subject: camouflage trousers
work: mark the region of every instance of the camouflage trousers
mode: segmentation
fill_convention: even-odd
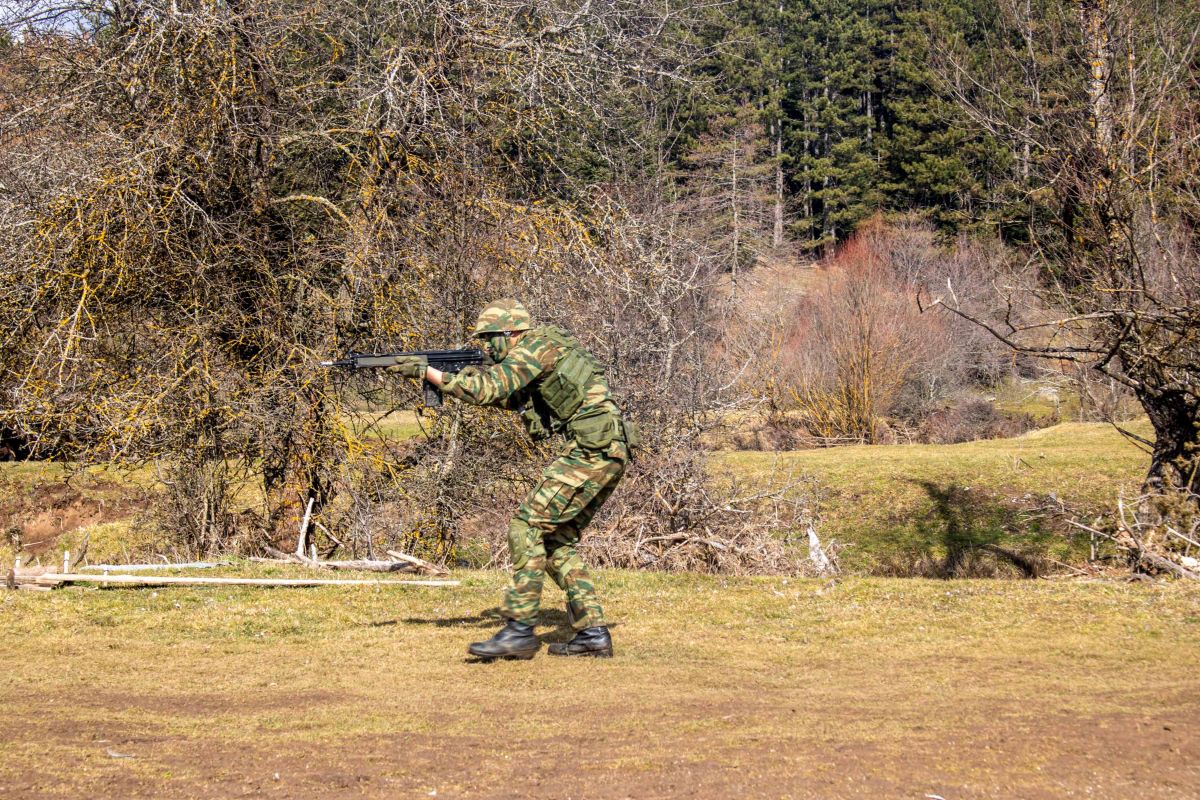
[[[566,594],[568,614],[575,629],[606,625],[590,574],[576,550],[582,531],[607,499],[625,472],[628,454],[623,443],[615,443],[607,451],[595,451],[576,447],[547,466],[539,482],[524,499],[510,524],[508,538],[514,573],[504,594],[502,612],[507,618],[534,625],[539,610],[544,578],[547,573]]]

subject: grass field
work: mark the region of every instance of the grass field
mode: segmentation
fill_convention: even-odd
[[[1091,543],[1045,510],[1063,508],[1084,520],[1111,508],[1120,491],[1133,492],[1144,474],[1148,457],[1107,424],[1067,423],[1014,438],[945,445],[855,446],[776,453],[741,451],[714,452],[710,464],[715,477],[734,476],[753,487],[804,475],[817,480],[820,535],[842,546],[841,563],[849,573],[911,574],[922,564],[936,563],[957,547],[996,544],[1064,564],[1078,565],[1087,560]],[[54,463],[0,464],[0,529],[20,529],[27,556],[77,550],[85,533],[90,536],[89,557],[91,562],[124,560],[132,553],[143,559],[165,550],[153,529],[129,524],[147,505],[153,474],[149,467],[135,472],[95,468],[74,474]],[[417,420],[402,411],[382,421],[383,435],[399,439],[417,434]],[[14,557],[10,540],[0,540],[0,564]],[[1132,425],[1140,435],[1151,433],[1145,421]]]
[[[530,662],[467,663],[463,647],[497,626],[491,612],[503,579],[496,573],[464,573],[459,589],[77,589],[0,593],[0,793],[5,797],[232,797],[651,798],[684,797],[844,798],[1194,798],[1200,782],[1200,590],[1181,584],[850,579],[838,583],[767,578],[738,580],[609,572],[599,576],[619,655],[611,661],[559,660],[542,654]],[[556,589],[542,631],[551,642],[567,636]]]
[[[761,484],[765,476],[809,475],[818,481],[822,536],[847,545],[842,555],[843,566],[852,571],[872,571],[893,564],[899,567],[925,557],[941,557],[954,545],[993,543],[1075,564],[1086,557],[1090,543],[1085,536],[1071,535],[1045,513],[1046,508],[1063,509],[1086,520],[1113,507],[1120,491],[1132,492],[1141,483],[1149,457],[1110,425],[1099,423],[1065,423],[1018,437],[947,445],[854,446],[775,453],[740,451],[714,454],[716,469],[752,485]],[[1149,424],[1142,420],[1130,426],[1139,435],[1150,435]]]

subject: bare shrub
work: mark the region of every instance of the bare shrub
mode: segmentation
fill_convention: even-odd
[[[971,303],[984,303],[995,294],[991,282],[1011,266],[1002,250],[963,239],[949,247],[937,245],[932,227],[918,220],[904,217],[891,224],[877,217],[867,223],[822,268],[822,280],[788,310],[781,326],[778,371],[768,393],[784,409],[795,408],[807,433],[826,443],[850,441],[881,442],[895,435],[888,418],[911,430],[969,388],[991,385],[1012,366],[1003,348],[984,332],[963,321],[922,314],[915,298],[950,273]]]
[[[1059,367],[1065,375],[1072,391],[1079,399],[1079,415],[1081,420],[1115,422],[1128,421],[1142,414],[1142,410],[1137,401],[1136,395],[1128,387],[1118,380],[1105,376],[1078,364],[1066,363]]]
[[[996,305],[999,286],[1010,283],[1029,269],[1001,242],[962,236],[951,242],[937,245],[932,227],[919,219],[904,217],[883,228],[876,228],[871,231],[895,272],[914,298],[922,292],[941,293],[950,285],[961,302],[974,308]],[[1011,352],[983,330],[961,319],[947,319],[939,330],[940,341],[935,358],[922,364],[917,375],[921,396],[932,404],[966,386],[992,387],[1011,372],[1015,364]],[[1024,310],[1029,314],[1039,313],[1035,304]]]
[[[975,397],[969,397],[952,403],[937,411],[930,413],[923,422],[920,429],[921,439],[928,442],[950,444],[986,439],[1013,437],[1034,429],[1038,423],[1028,414],[1002,414],[991,401]]]
[[[348,551],[354,557],[376,557],[389,549],[398,549],[438,563],[454,563],[472,539],[503,542],[508,516],[542,462],[550,459],[543,448],[526,442],[510,415],[457,403],[448,403],[443,411],[420,418],[424,433],[404,442],[380,441],[345,464],[332,488],[330,499],[319,508],[314,520],[323,527],[315,539]]]
[[[802,530],[807,510],[815,504],[812,487],[799,480],[784,478],[771,485],[746,486],[736,482],[714,486],[702,453],[689,449],[678,452],[659,451],[636,465],[642,487],[654,486],[653,490],[625,492],[615,496],[607,517],[585,543],[586,556],[598,564],[615,567],[697,571],[728,574],[795,574],[805,569],[805,561],[788,536]]]
[[[158,481],[167,491],[157,493],[148,518],[159,530],[170,531],[180,552],[188,556],[195,554],[219,554],[237,552],[245,545],[239,539],[239,522],[230,502],[235,476],[231,474],[230,463],[223,459],[208,458],[195,462],[172,462],[159,465]]]
[[[0,424],[42,455],[130,463],[158,462],[173,499],[162,511],[188,546],[208,550],[287,543],[311,500],[318,531],[352,550],[398,544],[448,558],[461,538],[460,528],[494,493],[516,495],[534,456],[522,456],[514,429],[496,415],[451,407],[430,415],[429,434],[419,446],[392,448],[347,421],[364,393],[388,410],[414,401],[412,394],[365,376],[348,380],[314,368],[316,361],[338,351],[400,349],[460,341],[485,299],[508,290],[526,297],[546,321],[564,322],[612,364],[654,443],[661,430],[686,428],[708,401],[695,387],[711,272],[678,257],[687,248],[638,230],[652,205],[631,209],[615,187],[639,168],[630,139],[659,132],[651,108],[685,59],[668,52],[692,18],[674,8],[630,3],[561,7],[557,4],[332,2],[299,10],[286,1],[250,4],[155,0],[127,2],[23,2],[4,10],[5,25],[30,25],[6,59],[5,116],[0,122],[0,261],[0,328],[3,332]],[[572,152],[587,150],[612,179],[603,190],[571,173]]]
[[[879,419],[889,414],[920,363],[929,360],[937,349],[939,331],[925,323],[885,255],[878,252],[867,236],[858,236],[840,250],[836,262],[828,266],[823,282],[797,305],[786,330],[778,379],[783,381],[808,430],[814,435],[829,441],[877,441]]]

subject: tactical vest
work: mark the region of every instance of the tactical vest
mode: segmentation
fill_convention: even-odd
[[[578,340],[557,327],[549,326],[532,332],[534,336],[545,339],[559,350],[560,356],[550,371],[537,382],[529,402],[522,413],[527,429],[534,440],[544,439],[556,432],[564,432],[580,446],[588,449],[605,450],[615,441],[623,441],[630,447],[637,446],[639,439],[636,427],[624,421],[605,387],[604,401],[585,408],[584,404],[588,394],[603,377],[605,370]]]
[[[538,392],[555,418],[563,422],[569,421],[582,405],[595,378],[604,373],[604,369],[576,338],[553,325],[536,331],[536,335],[547,340],[559,350],[561,354],[550,373],[539,381]]]

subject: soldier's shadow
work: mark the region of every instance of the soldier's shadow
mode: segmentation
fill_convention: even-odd
[[[553,626],[553,630],[543,632],[539,634],[539,638],[546,643],[564,642],[568,641],[574,636],[575,632],[568,616],[564,611],[555,609],[541,611],[539,617],[539,626]]]
[[[439,628],[464,627],[479,628],[490,628],[503,625],[505,620],[498,608],[492,608],[471,616],[423,618],[413,617],[397,620],[387,620],[368,623],[370,627],[380,627],[400,624],[429,625]],[[538,636],[545,643],[565,642],[571,639],[575,632],[567,615],[563,610],[553,609],[544,609],[539,613]],[[551,630],[546,630],[546,626],[552,626]]]

